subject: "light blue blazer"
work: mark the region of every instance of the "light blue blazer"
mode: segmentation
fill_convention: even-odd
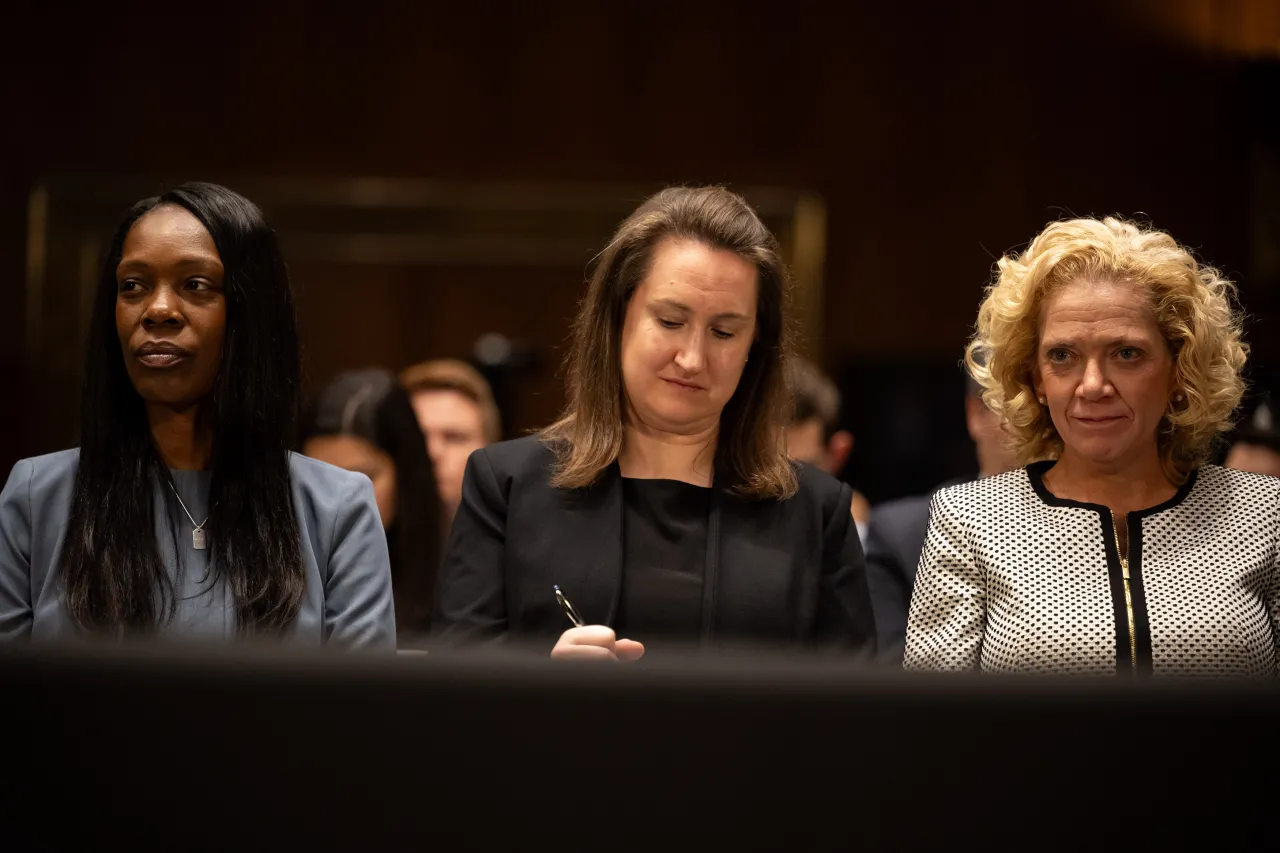
[[[347,647],[395,651],[396,636],[389,553],[369,478],[294,453],[289,456],[292,492],[307,580],[306,591],[296,619],[286,637],[291,644],[318,646],[331,643]],[[68,615],[57,570],[80,452],[76,449],[18,461],[0,495],[0,641],[20,639],[47,640],[70,639],[79,633]],[[191,522],[179,510],[175,535],[171,535],[172,505],[157,486],[153,496],[159,554],[170,572],[178,598],[175,617],[159,629],[160,638],[230,641],[236,637],[236,612],[231,592],[223,580],[214,581],[208,574],[210,550],[194,549]],[[170,470],[176,489],[188,511],[200,522],[207,518],[210,472]]]

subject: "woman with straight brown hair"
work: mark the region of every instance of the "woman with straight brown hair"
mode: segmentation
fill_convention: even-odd
[[[520,642],[560,657],[634,660],[649,648],[732,643],[873,651],[874,632],[861,548],[850,514],[851,489],[813,467],[789,461],[782,438],[791,403],[783,372],[789,351],[789,281],[774,237],[742,198],[720,187],[666,189],[647,200],[621,226],[601,254],[576,320],[568,363],[567,407],[562,418],[539,434],[490,446],[471,454],[438,588],[435,627],[445,643]]]

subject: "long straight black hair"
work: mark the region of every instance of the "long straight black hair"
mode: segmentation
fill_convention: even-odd
[[[129,634],[151,632],[175,614],[177,596],[159,553],[153,504],[156,487],[171,506],[171,477],[153,442],[143,401],[129,379],[115,325],[116,273],[127,234],[140,217],[159,206],[176,205],[193,214],[210,233],[225,269],[226,326],[221,362],[210,403],[213,434],[209,532],[212,575],[227,582],[234,598],[240,631],[276,632],[294,620],[304,594],[306,580],[292,498],[288,456],[297,425],[300,354],[291,288],[275,235],[254,203],[221,186],[193,181],[137,203],[127,212],[106,253],[94,302],[87,345],[82,399],[80,456],[61,559],[67,606],[74,622],[83,630]]]
[[[304,420],[303,441],[327,435],[352,435],[363,439],[389,455],[396,470],[396,509],[394,519],[386,530],[394,591],[397,631],[401,638],[426,636],[430,626],[436,577],[442,556],[444,535],[444,513],[431,460],[407,391],[392,372],[378,368],[343,372],[325,387],[310,406]]]

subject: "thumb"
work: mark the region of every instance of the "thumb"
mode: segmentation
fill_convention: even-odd
[[[615,653],[620,661],[632,661],[637,660],[643,656],[645,652],[644,646],[639,642],[628,639],[617,639],[615,646]]]

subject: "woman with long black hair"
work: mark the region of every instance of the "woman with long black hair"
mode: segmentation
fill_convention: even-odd
[[[388,551],[369,480],[290,452],[298,410],[299,348],[290,284],[274,235],[254,203],[217,184],[187,183],[136,204],[127,213],[108,250],[94,303],[86,355],[80,448],[17,462],[0,497],[0,638],[51,639],[74,636],[280,637],[302,644],[394,649],[395,629]]]
[[[390,551],[399,644],[402,648],[424,639],[430,627],[434,586],[444,540],[444,514],[427,445],[407,393],[394,373],[381,369],[350,370],[339,375],[322,390],[306,415],[302,451],[308,456],[368,476],[373,484],[376,501]]]

